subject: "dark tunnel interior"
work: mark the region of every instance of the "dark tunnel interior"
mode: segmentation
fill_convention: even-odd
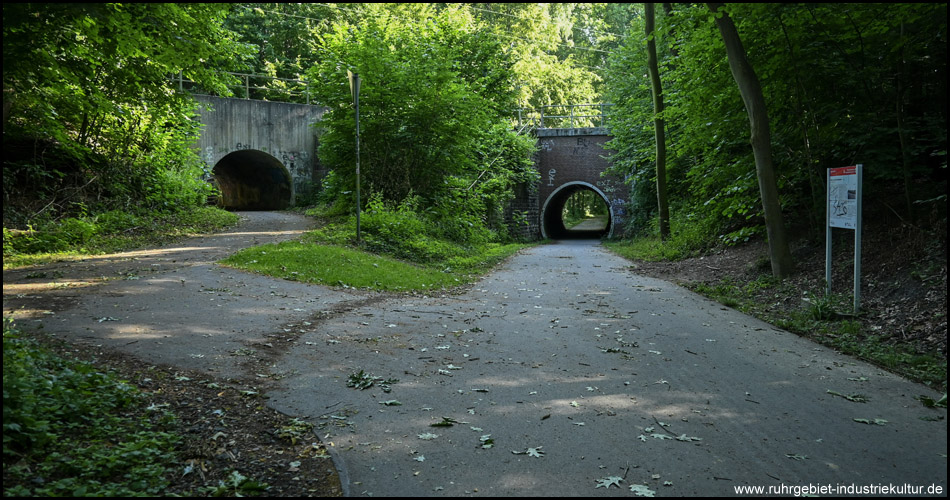
[[[289,207],[292,200],[292,178],[282,163],[269,154],[254,150],[243,150],[228,154],[217,163],[212,171],[214,182],[220,190],[219,204],[228,210],[281,210]]]

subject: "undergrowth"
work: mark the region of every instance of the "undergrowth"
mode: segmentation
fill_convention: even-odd
[[[947,360],[934,353],[919,352],[911,346],[894,343],[851,312],[853,307],[851,296],[838,294],[828,296],[805,293],[791,285],[769,276],[763,276],[751,282],[742,283],[734,279],[724,279],[712,284],[696,283],[688,286],[694,291],[717,301],[724,305],[761,319],[783,329],[813,340],[843,353],[857,357],[914,380],[938,388],[945,388],[947,376]],[[777,303],[788,297],[799,297],[800,307],[790,309],[773,307],[772,303],[762,301],[765,295]]]
[[[223,264],[254,271],[291,280],[325,285],[393,291],[422,291],[451,288],[470,282],[525,246],[519,243],[499,242],[496,234],[474,221],[433,220],[410,201],[397,206],[386,205],[377,197],[371,197],[360,221],[360,240],[356,240],[357,226],[355,216],[329,215],[325,206],[308,210],[307,214],[323,220],[322,227],[308,233],[299,241],[266,245],[245,249],[224,260]]]
[[[11,321],[5,319],[3,329],[3,474],[4,496],[154,496],[160,494],[168,483],[164,476],[175,460],[174,449],[180,439],[168,431],[175,417],[161,410],[141,411],[148,403],[134,387],[90,364],[61,358],[40,347],[36,342],[21,335]]]
[[[87,255],[104,254],[165,243],[172,239],[193,234],[218,231],[234,224],[240,219],[237,215],[214,207],[197,207],[175,212],[149,212],[138,214],[121,210],[114,210],[94,215],[87,215],[51,221],[39,221],[24,230],[3,228],[3,265],[5,269],[49,262],[82,258]]]
[[[933,348],[887,335],[894,327],[880,318],[882,311],[865,309],[875,305],[869,300],[862,304],[861,314],[853,313],[853,296],[848,293],[836,293],[826,297],[822,290],[803,288],[800,280],[780,280],[767,274],[768,258],[746,263],[746,269],[754,272],[747,275],[720,278],[713,281],[695,281],[684,284],[690,289],[725,305],[822,344],[846,354],[851,355],[937,389],[945,389],[947,377],[947,359]],[[682,260],[690,256],[680,241],[675,240],[664,242],[654,237],[644,237],[622,242],[605,242],[609,249],[627,259],[653,262]],[[938,282],[940,265],[931,263],[911,272],[911,277],[921,282]],[[882,304],[894,304],[893,300],[887,300]],[[894,289],[889,285],[885,289]]]

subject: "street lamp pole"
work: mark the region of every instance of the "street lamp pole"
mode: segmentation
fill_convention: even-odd
[[[354,99],[356,122],[356,233],[357,245],[361,245],[360,224],[360,214],[361,210],[360,191],[360,138],[359,115],[359,99],[360,85],[361,81],[358,74],[348,70],[348,74],[351,92]]]

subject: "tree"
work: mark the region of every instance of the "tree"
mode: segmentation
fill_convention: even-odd
[[[341,18],[357,19],[362,11],[360,4],[272,3],[246,4],[241,3],[231,5],[224,27],[236,33],[239,40],[254,47],[256,53],[246,63],[250,66],[246,72],[252,75],[251,83],[250,98],[286,102],[307,103],[306,90],[298,82],[307,70],[319,61],[322,54],[317,48],[318,37],[327,32],[334,21]]]
[[[574,20],[575,4],[502,3],[498,4],[488,3],[472,9],[474,15],[485,21],[483,27],[492,31],[495,37],[506,47],[505,51],[511,59],[518,107],[536,109],[543,106],[586,103],[595,102],[597,97],[595,86],[600,80],[599,76],[581,63],[577,63],[573,48]]]
[[[825,212],[825,173],[827,168],[864,163],[867,210],[878,210],[898,224],[914,221],[924,226],[940,227],[946,212],[946,4],[800,4],[748,3],[728,5],[728,11],[742,37],[749,63],[755,70],[766,103],[774,171],[783,217],[790,233],[821,236]],[[680,252],[706,251],[719,244],[735,245],[767,234],[753,148],[749,148],[750,120],[731,69],[723,38],[707,4],[680,4],[656,26],[658,63],[662,71],[664,118],[667,152],[667,186],[671,207],[671,247]],[[616,104],[612,118],[614,170],[632,183],[628,233],[651,227],[656,221],[654,114],[642,25],[643,16],[638,15],[620,46],[611,53],[606,82],[608,99]],[[917,218],[909,219],[905,214],[908,197]]]
[[[318,100],[331,108],[320,125],[327,131],[322,135],[319,154],[322,162],[331,169],[326,196],[346,211],[352,208],[352,198],[347,194],[356,183],[352,100],[347,83],[346,70],[357,72],[363,80],[360,99],[361,145],[361,192],[377,193],[386,203],[397,204],[412,198],[419,198],[416,208],[440,213],[457,220],[477,212],[480,217],[491,211],[485,205],[499,198],[499,188],[531,178],[530,153],[524,147],[526,138],[516,136],[510,127],[511,110],[516,106],[510,59],[499,41],[463,7],[450,7],[436,13],[428,4],[406,4],[396,14],[380,6],[357,26],[341,20],[321,39],[322,61],[308,72]]]
[[[145,207],[167,209],[199,203],[208,186],[201,179],[200,159],[188,146],[197,127],[192,115],[196,103],[186,94],[177,92],[169,76],[180,74],[208,88],[227,94],[227,77],[219,73],[248,51],[220,26],[228,7],[214,4],[135,3],[131,4],[30,4],[9,3],[3,5],[4,21],[3,69],[4,89],[4,205],[13,197],[35,198],[45,206],[84,211],[87,204],[106,203],[123,208]]]
[[[648,60],[647,64],[650,75],[654,109],[654,122],[656,149],[656,185],[659,216],[659,230],[661,239],[666,240],[670,237],[669,205],[667,197],[666,176],[666,143],[664,125],[664,121],[662,117],[663,109],[663,100],[662,89],[657,60],[655,23],[655,5],[651,3],[645,3],[645,27],[647,39],[647,54]]]
[[[727,51],[730,69],[737,84],[749,117],[751,132],[751,140],[768,238],[772,272],[775,277],[782,278],[787,277],[793,271],[793,262],[788,245],[772,160],[770,131],[767,107],[759,81],[747,57],[734,23],[729,15],[721,9],[723,4],[709,2],[708,7],[713,13]]]

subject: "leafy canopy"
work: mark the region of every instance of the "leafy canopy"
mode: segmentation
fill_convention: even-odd
[[[430,5],[402,5],[398,7],[366,6],[371,12],[356,25],[342,20],[319,39],[323,60],[308,72],[317,100],[331,107],[320,125],[323,129],[319,154],[322,162],[333,171],[326,182],[328,199],[345,207],[352,207],[355,185],[355,114],[346,71],[358,73],[362,81],[360,96],[360,172],[361,192],[378,194],[381,201],[393,205],[419,197],[407,203],[441,221],[451,220],[472,226],[483,224],[500,211],[497,205],[510,195],[511,185],[536,177],[530,162],[531,141],[512,132],[507,122],[515,103],[510,60],[499,41],[461,6],[451,6],[437,12]],[[465,239],[463,234],[447,234],[452,239]]]
[[[206,188],[195,180],[201,176],[200,164],[188,145],[197,128],[192,116],[194,104],[188,96],[175,92],[170,76],[180,74],[208,89],[227,95],[227,79],[219,70],[231,68],[248,50],[220,26],[227,8],[216,4],[141,3],[137,4],[68,4],[8,3],[3,5],[4,146],[4,184],[5,204],[12,198],[31,195],[64,209],[94,199],[125,207],[144,206],[167,209],[199,203]],[[62,192],[67,186],[77,192]]]

